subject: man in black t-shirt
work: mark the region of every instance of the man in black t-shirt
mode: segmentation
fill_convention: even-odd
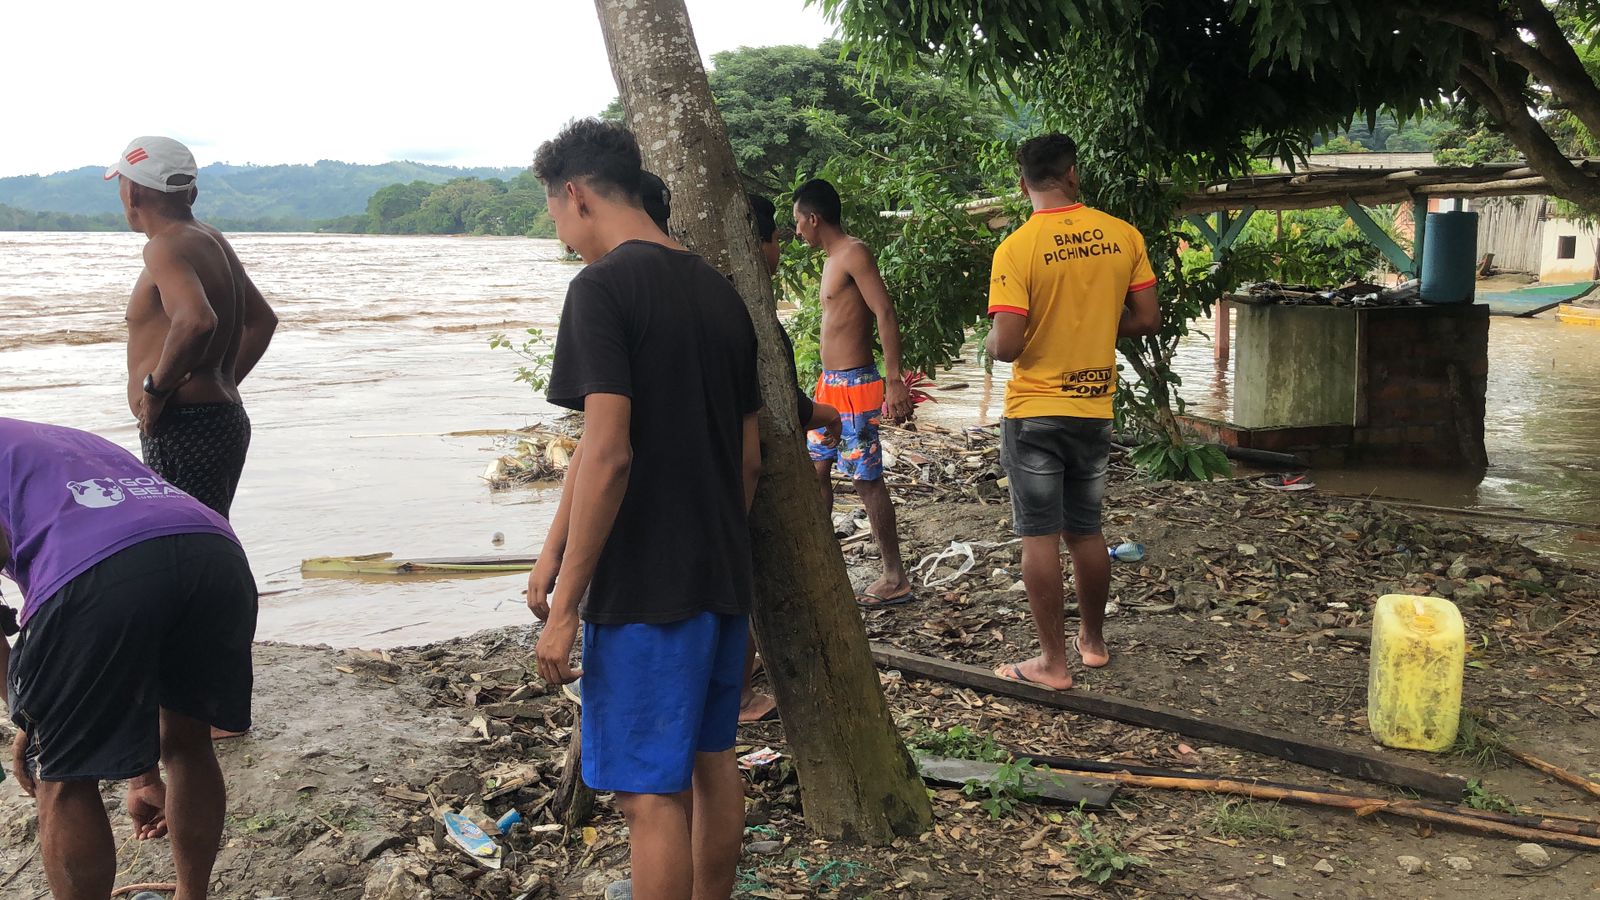
[[[546,624],[536,647],[540,675],[553,684],[584,677],[583,778],[591,788],[614,792],[629,824],[635,893],[650,898],[726,897],[732,892],[744,821],[743,783],[733,756],[753,578],[747,515],[760,467],[755,332],[742,301],[724,275],[661,232],[640,205],[641,161],[636,140],[625,128],[590,119],[573,122],[541,147],[534,161],[559,237],[589,264],[569,285],[548,393],[551,402],[585,412],[585,431],[568,469],[560,505],[529,585],[529,606]],[[584,629],[583,669],[569,666],[581,616]]]

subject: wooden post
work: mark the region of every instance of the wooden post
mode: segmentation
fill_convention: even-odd
[[[806,822],[821,837],[881,844],[931,828],[932,810],[927,793],[889,713],[845,566],[820,498],[814,470],[806,455],[796,411],[793,360],[785,358],[769,276],[761,258],[752,215],[720,114],[714,105],[684,0],[595,0],[628,127],[637,135],[647,166],[667,182],[673,194],[673,234],[732,278],[750,311],[760,345],[759,367],[764,408],[760,417],[764,472],[751,517],[756,576],[754,621],[788,741],[798,769]]]

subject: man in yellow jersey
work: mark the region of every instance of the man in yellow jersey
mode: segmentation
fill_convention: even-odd
[[[997,247],[993,262],[989,310],[993,322],[986,346],[992,358],[1013,363],[1002,428],[1002,460],[1009,477],[1015,531],[1023,542],[1023,577],[1041,643],[1041,656],[995,670],[1001,677],[1064,690],[1073,684],[1066,645],[1060,542],[1064,539],[1071,555],[1080,616],[1079,634],[1072,640],[1086,666],[1097,668],[1110,662],[1102,630],[1110,576],[1108,553],[1101,531],[1101,511],[1111,438],[1117,338],[1154,334],[1161,323],[1154,277],[1141,234],[1130,224],[1080,204],[1075,142],[1055,132],[1025,141],[1018,153],[1023,188],[1033,204],[1033,216]]]

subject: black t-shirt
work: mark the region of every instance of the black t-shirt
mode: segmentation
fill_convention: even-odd
[[[729,282],[700,256],[648,242],[630,240],[583,270],[570,284],[558,333],[548,396],[550,402],[580,411],[590,393],[618,394],[631,398],[632,467],[626,491],[581,611],[583,620],[597,624],[669,623],[705,612],[748,614],[754,585],[743,479],[743,418],[761,408],[754,328],[741,298]]]

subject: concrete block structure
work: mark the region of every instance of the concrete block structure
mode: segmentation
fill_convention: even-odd
[[[1301,454],[1317,465],[1358,465],[1364,463],[1479,469],[1485,468],[1484,425],[1488,362],[1489,307],[1469,304],[1367,308],[1276,305],[1230,299],[1237,319],[1233,417],[1229,422],[1189,419],[1190,426],[1202,437],[1237,447]]]

